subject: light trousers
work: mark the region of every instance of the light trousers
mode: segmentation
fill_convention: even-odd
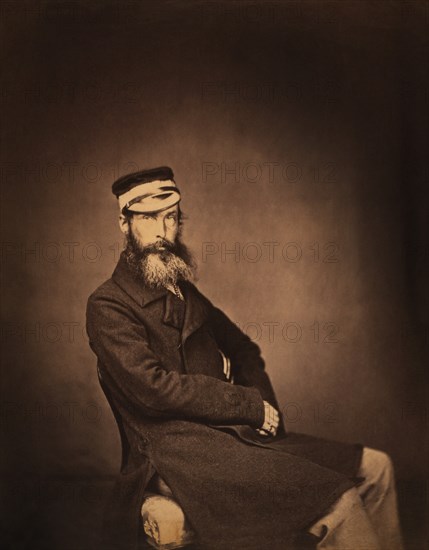
[[[399,524],[396,493],[392,463],[387,453],[364,447],[363,454],[358,476],[365,477],[365,481],[357,487],[347,491],[331,506],[326,515],[316,522],[309,531],[320,539],[317,545],[318,550],[403,550]],[[166,549],[181,548],[194,537],[188,525],[183,511],[175,501],[170,489],[159,477],[156,494],[145,499],[141,511],[145,531],[149,542],[153,547]]]
[[[400,531],[394,475],[392,461],[386,453],[366,447],[364,447],[363,454],[358,476],[365,477],[365,481],[360,485],[347,491],[331,506],[326,515],[319,520],[308,531],[321,539],[317,545],[317,550],[403,550],[402,539]]]

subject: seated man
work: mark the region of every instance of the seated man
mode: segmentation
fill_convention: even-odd
[[[90,344],[98,358],[98,368],[123,435],[124,451],[122,469],[105,519],[105,546],[116,550],[138,548],[142,526],[152,544],[173,548],[187,543],[193,534],[198,548],[210,550],[249,550],[299,548],[303,536],[311,537],[320,549],[401,549],[392,466],[386,454],[361,446],[325,440],[303,434],[286,433],[272,386],[265,371],[259,347],[193,286],[194,263],[181,238],[182,215],[179,207],[180,195],[171,168],[161,167],[124,176],[114,183],[113,191],[120,203],[120,227],[128,241],[112,277],[98,288],[88,299],[87,326]],[[158,514],[160,499],[149,501],[155,478],[163,486],[166,524]]]

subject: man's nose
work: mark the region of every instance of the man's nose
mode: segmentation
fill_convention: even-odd
[[[167,230],[167,227],[164,219],[160,218],[157,221],[157,237],[165,238]]]

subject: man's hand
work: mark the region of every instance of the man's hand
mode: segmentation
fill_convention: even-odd
[[[261,435],[266,436],[270,435],[275,436],[279,425],[279,414],[277,410],[273,407],[268,402],[264,400],[265,416],[264,423],[261,428],[255,430]],[[229,358],[225,356],[223,352],[219,348],[219,353],[221,354],[223,361],[223,370],[225,377],[230,383],[234,384],[234,377],[231,372],[231,362]]]
[[[277,410],[273,407],[266,401],[263,401],[265,409],[265,418],[264,423],[261,428],[256,430],[260,435],[264,435],[266,436],[270,435],[275,436],[279,425],[279,414]]]

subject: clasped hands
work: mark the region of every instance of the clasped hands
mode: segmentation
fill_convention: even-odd
[[[267,436],[275,436],[279,425],[279,414],[277,410],[273,407],[268,402],[264,400],[263,403],[264,403],[265,413],[264,422],[262,426],[256,430],[260,435]],[[231,362],[229,358],[225,356],[221,350],[219,349],[221,355],[223,360],[223,368],[224,374],[226,378],[230,383],[234,383],[234,378],[231,371]]]
[[[261,435],[267,436],[269,435],[274,436],[276,435],[280,420],[278,411],[273,407],[268,402],[264,400],[265,413],[265,417],[264,422],[261,428],[255,430]]]

